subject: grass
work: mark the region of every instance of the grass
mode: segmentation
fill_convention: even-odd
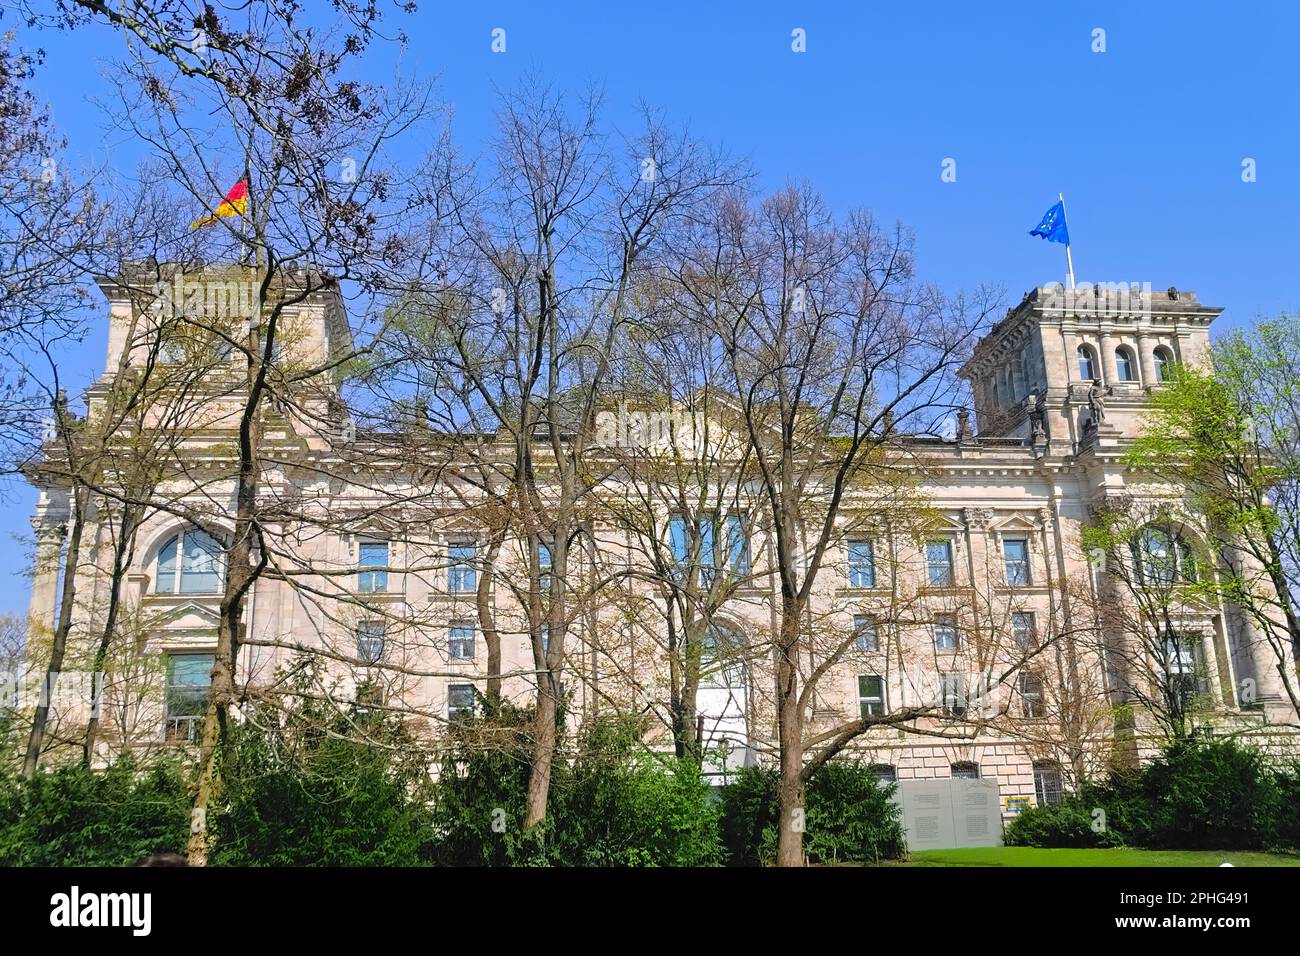
[[[1120,849],[1044,849],[1028,847],[993,847],[922,851],[912,853],[910,863],[897,865],[926,866],[1029,867],[1215,867],[1227,861],[1238,867],[1300,867],[1300,856],[1246,851],[1196,851]]]

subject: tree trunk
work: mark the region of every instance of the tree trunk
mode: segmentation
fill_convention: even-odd
[[[546,818],[551,771],[557,743],[557,728],[556,724],[558,697],[552,675],[548,672],[539,679],[537,705],[534,723],[534,751],[526,798],[524,829],[527,830],[541,823]]]
[[[487,652],[487,678],[485,684],[485,696],[492,711],[498,710],[501,700],[502,681],[501,677],[502,663],[500,634],[495,625],[495,617],[491,603],[491,594],[496,562],[502,543],[502,537],[494,535],[490,542],[482,572],[479,577],[476,595],[477,614],[480,628],[483,634]]]
[[[274,311],[268,324],[261,362],[249,367],[249,392],[239,424],[239,467],[236,490],[236,513],[233,539],[227,555],[226,582],[220,610],[217,642],[208,703],[204,718],[198,766],[198,781],[191,817],[191,831],[187,848],[188,861],[193,867],[206,865],[210,846],[207,823],[208,810],[219,785],[217,766],[218,751],[226,745],[229,726],[229,709],[235,698],[235,672],[246,597],[257,576],[251,564],[255,512],[259,490],[260,406],[266,371],[265,361],[271,356],[277,315]],[[258,354],[256,332],[250,327],[251,354]],[[264,301],[266,280],[264,274],[258,301]]]
[[[235,662],[237,658],[245,595],[252,582],[250,565],[252,501],[256,492],[256,482],[250,478],[247,485],[245,470],[241,468],[241,483],[235,537],[229,552],[225,595],[221,603],[219,628],[208,703],[204,716],[198,766],[198,781],[191,817],[191,831],[186,852],[191,866],[206,866],[209,849],[207,818],[208,809],[218,788],[217,757],[226,742],[229,725],[229,710],[235,696]]]
[[[803,759],[802,719],[799,697],[797,659],[799,612],[788,604],[783,610],[781,625],[781,644],[777,663],[776,695],[780,757],[779,799],[780,823],[776,864],[780,866],[802,866],[805,804],[805,790],[802,777]]]

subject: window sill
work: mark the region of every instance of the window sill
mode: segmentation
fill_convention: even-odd
[[[359,602],[390,603],[399,603],[405,600],[405,595],[403,592],[391,591],[355,591],[350,595]]]

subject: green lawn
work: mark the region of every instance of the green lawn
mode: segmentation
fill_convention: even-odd
[[[1052,867],[1216,867],[1225,861],[1240,866],[1300,866],[1300,856],[1242,851],[1164,851],[1133,849],[1044,849],[1025,847],[994,847],[923,851],[912,853],[910,863],[894,865],[931,866]]]

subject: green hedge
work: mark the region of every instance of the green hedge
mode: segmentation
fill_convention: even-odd
[[[1115,774],[1104,784],[1065,798],[1058,806],[1034,808],[1021,813],[1006,829],[1006,844],[1048,847],[1130,846],[1155,849],[1243,850],[1300,847],[1299,773],[1274,768],[1260,752],[1225,738],[1196,737],[1168,746],[1156,760],[1139,770]],[[1093,826],[1100,819],[1105,827]]]
[[[212,814],[214,837],[211,864],[236,866],[414,866],[429,862],[432,854],[431,817],[427,807],[430,785],[424,764],[408,755],[413,752],[399,730],[371,720],[365,729],[376,742],[358,739],[354,722],[339,719],[317,731],[296,715],[287,723],[265,731],[239,726],[222,761],[222,792]]]
[[[597,722],[578,739],[574,760],[556,763],[551,777],[547,822],[525,835],[522,826],[529,769],[529,712],[507,708],[497,715],[467,721],[457,728],[454,746],[445,754],[434,795],[435,862],[450,865],[667,866],[708,866],[721,862],[716,805],[695,763],[645,753],[640,743],[642,729],[635,720],[613,719]]]
[[[896,786],[881,786],[870,767],[852,760],[834,760],[819,768],[806,787],[804,848],[809,860],[815,863],[852,862],[872,863],[902,856],[905,851],[900,809],[890,798]],[[723,792],[722,840],[726,846],[730,865],[740,866],[768,865],[775,857],[779,821],[778,774],[775,768],[746,768]]]
[[[0,769],[0,866],[128,866],[155,852],[184,852],[189,828],[190,800],[177,762],[163,758],[144,768],[125,757],[101,772],[86,771],[78,763],[38,774],[30,781],[23,780],[9,768]]]

